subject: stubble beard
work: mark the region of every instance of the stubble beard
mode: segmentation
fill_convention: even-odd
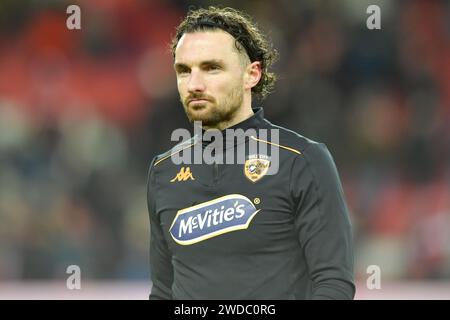
[[[231,122],[235,115],[242,105],[244,92],[243,91],[242,86],[238,85],[231,90],[229,95],[224,100],[222,103],[218,104],[216,100],[211,97],[204,97],[210,101],[203,104],[189,105],[186,101],[182,101],[186,114],[190,122],[201,121],[201,125],[204,127],[213,128],[219,128],[221,124]],[[201,99],[203,95],[191,96],[191,97]],[[199,109],[203,112],[198,113]]]

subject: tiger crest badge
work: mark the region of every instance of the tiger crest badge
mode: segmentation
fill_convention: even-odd
[[[254,155],[249,157],[249,159],[245,161],[244,168],[244,173],[247,178],[252,182],[254,183],[261,179],[267,173],[270,166],[270,161],[267,156],[258,155]]]

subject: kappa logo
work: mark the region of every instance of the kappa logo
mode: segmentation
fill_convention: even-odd
[[[237,194],[232,194],[209,201],[190,207],[178,211],[169,230],[174,241],[181,245],[190,245],[230,232],[240,230],[247,229],[255,215],[259,212],[253,204],[247,197]]]
[[[185,170],[185,167],[182,167],[175,177],[171,180],[170,181],[170,182],[174,182],[176,181],[180,182],[181,181],[185,181],[189,179],[191,180],[195,180],[189,167],[188,166]]]

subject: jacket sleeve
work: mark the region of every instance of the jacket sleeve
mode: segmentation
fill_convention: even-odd
[[[173,268],[171,261],[171,255],[167,245],[156,209],[155,201],[156,202],[157,183],[153,168],[156,157],[152,162],[149,169],[147,188],[147,197],[150,225],[150,273],[153,286],[149,298],[151,300],[172,299]]]
[[[291,191],[296,202],[295,225],[303,252],[307,264],[312,285],[312,299],[353,299],[355,292],[353,273],[353,251],[351,225],[342,187],[333,158],[324,144],[313,144],[304,150],[303,155],[298,155],[293,164],[291,180]]]

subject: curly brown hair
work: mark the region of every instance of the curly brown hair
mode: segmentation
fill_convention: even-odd
[[[229,7],[221,8],[211,6],[206,9],[202,8],[190,10],[185,18],[176,29],[176,34],[172,40],[171,45],[171,53],[175,59],[175,50],[179,41],[183,34],[207,30],[215,30],[220,29],[232,35],[235,39],[235,43],[236,49],[241,53],[244,49],[246,54],[251,62],[257,61],[261,62],[262,76],[260,80],[256,86],[252,88],[252,93],[258,98],[263,99],[273,90],[276,79],[276,75],[268,70],[278,57],[278,53],[272,46],[260,31],[255,22],[245,13]]]

